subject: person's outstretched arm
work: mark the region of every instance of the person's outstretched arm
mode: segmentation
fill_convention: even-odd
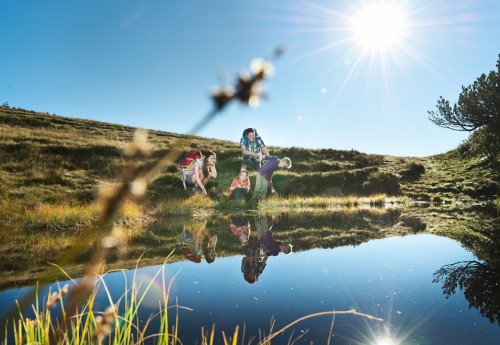
[[[267,149],[264,145],[261,150],[264,156],[270,156],[270,154],[269,154]]]

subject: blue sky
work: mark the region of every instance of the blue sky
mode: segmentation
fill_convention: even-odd
[[[1,0],[0,8],[0,102],[12,106],[71,117],[89,119],[186,134],[211,108],[210,91],[223,83],[232,84],[238,74],[249,67],[251,59],[267,57],[277,46],[286,45],[287,51],[275,64],[276,73],[264,86],[269,97],[256,110],[233,103],[198,133],[203,136],[238,141],[244,128],[256,127],[268,146],[346,149],[354,149],[362,152],[403,156],[426,156],[445,152],[456,147],[469,134],[439,128],[429,121],[427,111],[433,110],[440,95],[455,103],[463,86],[470,85],[480,74],[494,70],[500,49],[500,1],[493,0],[321,1],[241,0],[200,1],[150,0],[97,0],[77,1]]]

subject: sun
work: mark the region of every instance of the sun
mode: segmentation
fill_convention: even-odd
[[[353,34],[353,38],[363,49],[378,50],[383,50],[401,44],[401,41],[405,34],[406,25],[405,20],[405,15],[400,7],[390,3],[381,2],[365,6],[356,13],[351,19],[350,23]]]

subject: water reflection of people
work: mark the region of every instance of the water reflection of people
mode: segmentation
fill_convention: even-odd
[[[250,237],[249,241],[244,251],[245,255],[242,260],[241,269],[246,281],[251,284],[255,283],[263,272],[267,264],[268,256],[276,256],[280,253],[289,254],[292,250],[292,246],[275,240],[272,230],[274,223],[272,216],[268,215],[260,215],[253,218],[256,230],[254,236]]]
[[[289,244],[284,244],[275,240],[272,231],[274,224],[274,218],[270,215],[259,215],[254,217],[254,220],[257,238],[259,239],[259,243],[265,247],[265,251],[268,256],[275,256],[282,252],[286,254],[290,253],[292,250],[292,246]]]
[[[244,249],[244,256],[242,260],[241,266],[241,270],[243,274],[244,278],[248,283],[252,284],[256,282],[266,266],[267,256],[264,252],[263,246],[261,245],[255,237],[252,237],[249,242]]]
[[[211,235],[206,228],[206,221],[202,222],[194,222],[185,227],[184,228],[181,234],[179,246],[179,250],[187,259],[196,263],[200,263],[203,256],[204,256],[207,263],[211,263],[215,261],[217,256],[216,249],[217,239],[217,235]]]
[[[251,230],[251,226],[248,217],[231,215],[226,218],[233,234],[238,237],[241,244],[245,246],[248,242],[250,237]]]
[[[274,236],[271,230],[269,230],[259,239],[259,243],[263,245],[265,249],[265,254],[268,256],[276,256],[280,253],[289,254],[292,250],[292,244],[285,244],[274,239]]]
[[[255,225],[256,237],[260,239],[267,231],[272,229],[274,222],[273,217],[270,215],[258,215],[253,217],[254,225]]]

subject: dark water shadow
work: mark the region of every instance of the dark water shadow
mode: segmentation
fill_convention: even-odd
[[[460,241],[466,248],[474,253],[478,260],[473,260],[457,262],[445,265],[435,272],[433,282],[438,283],[442,283],[442,290],[447,299],[458,293],[462,293],[469,303],[469,308],[475,308],[485,317],[489,319],[492,323],[497,322],[500,326],[500,235],[498,231],[500,230],[500,222],[496,219],[492,219],[491,225],[487,228],[477,225],[472,228],[470,233],[463,235]]]

